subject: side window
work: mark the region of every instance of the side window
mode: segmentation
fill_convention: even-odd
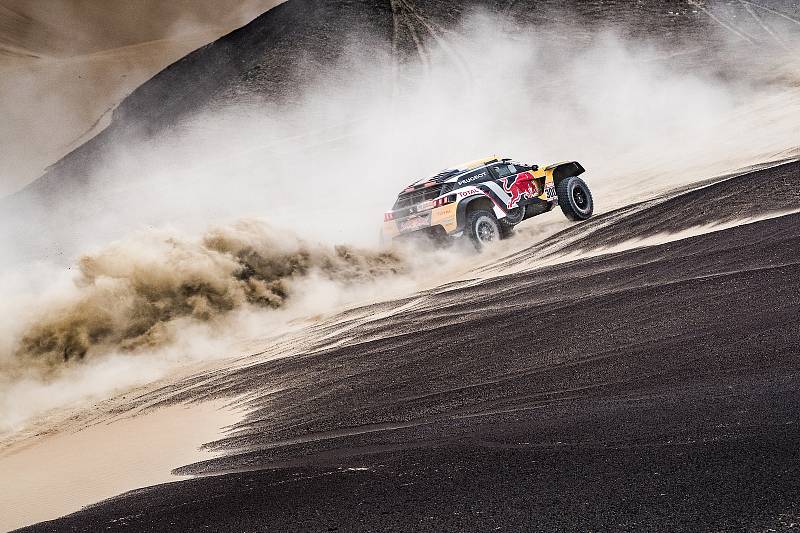
[[[491,167],[498,178],[503,178],[512,175],[516,174],[519,172],[517,168],[514,164],[509,163],[505,163]]]

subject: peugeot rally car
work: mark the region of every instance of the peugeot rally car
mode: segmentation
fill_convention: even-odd
[[[400,193],[391,211],[385,212],[382,233],[383,240],[422,235],[435,239],[466,236],[479,250],[487,243],[507,237],[515,225],[526,219],[549,211],[558,204],[567,218],[578,221],[588,219],[593,213],[592,195],[586,183],[578,177],[585,169],[577,162],[566,162],[542,167],[495,156],[459,165],[413,183]]]

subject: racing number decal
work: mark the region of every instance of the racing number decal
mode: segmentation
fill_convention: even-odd
[[[551,201],[557,199],[556,190],[554,186],[553,183],[548,183],[545,187],[546,196],[548,201]]]

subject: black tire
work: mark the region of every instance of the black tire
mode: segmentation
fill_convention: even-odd
[[[526,212],[526,206],[519,206],[510,210],[505,217],[498,220],[499,223],[507,228],[512,228],[519,223],[524,220]]]
[[[592,216],[593,210],[593,199],[590,190],[584,181],[577,177],[572,176],[564,179],[558,183],[556,190],[559,205],[567,218],[574,221],[586,220]]]
[[[509,238],[513,233],[515,226],[525,219],[526,211],[526,206],[519,206],[507,212],[507,216],[500,219],[498,221],[500,225],[501,235],[501,239]]]
[[[504,233],[499,222],[492,211],[481,209],[477,209],[468,214],[466,222],[465,233],[469,239],[478,251],[482,250],[486,246],[503,238]]]

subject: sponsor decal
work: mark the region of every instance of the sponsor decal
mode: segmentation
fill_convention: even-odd
[[[503,179],[503,188],[510,196],[506,208],[511,209],[521,198],[531,199],[539,195],[537,184],[533,180],[533,175],[529,172],[523,172],[514,176],[510,176]]]
[[[457,203],[452,203],[433,211],[430,222],[430,226],[440,225],[448,232],[456,228],[456,219]]]
[[[545,190],[546,196],[548,201],[551,201],[557,199],[556,190],[553,184],[551,183],[550,183],[546,185]]]
[[[459,181],[457,183],[458,186],[464,185],[478,180],[482,178],[487,176],[487,172],[485,170],[484,172],[474,175]]]
[[[458,192],[458,197],[461,198],[467,197],[482,192],[478,189],[474,188]]]

